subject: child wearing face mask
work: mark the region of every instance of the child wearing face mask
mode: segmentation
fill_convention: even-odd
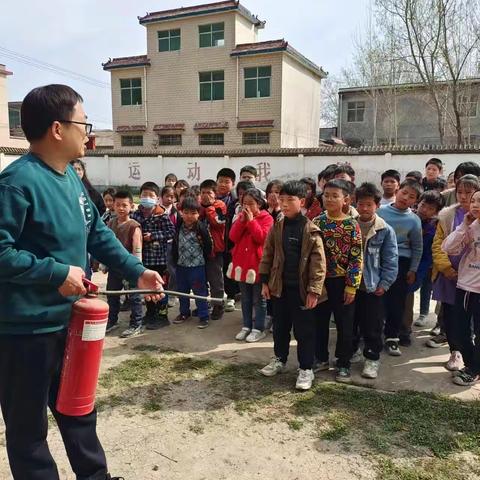
[[[163,207],[159,205],[160,190],[158,185],[153,182],[146,182],[141,186],[140,193],[140,207],[133,213],[132,218],[140,224],[142,230],[143,244],[142,260],[144,265],[148,268],[156,271],[163,276],[167,269],[167,250],[168,242],[174,238],[175,232],[175,228],[166,211]],[[146,302],[146,315],[143,322],[147,329],[155,330],[169,325],[168,314],[168,299],[166,296],[162,301],[157,303],[151,302]]]

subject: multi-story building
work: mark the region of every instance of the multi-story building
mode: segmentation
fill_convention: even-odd
[[[169,150],[175,149],[246,148],[317,147],[320,118],[320,84],[326,73],[283,40],[258,42],[256,37],[265,24],[237,1],[224,1],[215,3],[150,13],[138,19],[147,32],[147,55],[112,59],[102,65],[111,74],[114,144],[116,149],[127,148]]]
[[[351,146],[370,145],[412,145],[441,144],[438,111],[427,88],[422,84],[413,83],[390,86],[340,88],[339,94],[338,136]],[[466,79],[459,82],[457,98],[460,123],[462,127],[463,141],[467,144],[480,144],[480,79]],[[440,125],[442,129],[444,145],[457,144],[457,133],[454,126],[455,115],[452,106],[452,86],[447,82],[440,82],[436,88],[437,97],[441,108]]]

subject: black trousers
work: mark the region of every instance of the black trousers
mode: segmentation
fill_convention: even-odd
[[[64,351],[66,335],[65,331],[48,334],[0,336],[0,403],[3,417],[6,427],[6,445],[11,471],[15,480],[58,480],[59,476],[56,465],[50,453],[47,442],[48,421],[47,416],[47,406],[49,407],[58,424],[72,469],[76,475],[77,480],[105,480],[107,472],[106,457],[96,433],[97,411],[83,417],[70,417],[60,414],[55,408]]]
[[[356,295],[355,301],[354,324],[354,341],[353,350],[356,351],[359,345],[360,339],[364,338],[364,348],[363,353],[364,357],[370,360],[379,360],[383,345],[382,337],[384,322],[384,318],[383,297],[364,291],[359,290]]]
[[[333,312],[337,331],[337,338],[335,354],[338,360],[337,365],[339,368],[350,367],[350,361],[353,351],[353,339],[354,303],[348,305],[344,305],[345,277],[326,278],[325,285],[328,296],[328,300],[318,305],[315,311],[316,321],[316,339],[315,354],[317,361],[324,362],[329,360],[329,353],[328,349],[329,339],[330,317]]]
[[[410,267],[410,258],[404,257],[399,257],[399,266],[397,278],[388,291],[384,294],[385,318],[385,340],[394,339],[398,341],[405,311],[405,304],[408,291],[408,286],[406,277]]]
[[[290,333],[293,325],[293,330],[294,336],[297,341],[297,355],[300,369],[312,369],[314,358],[314,342],[315,324],[312,310],[301,309],[304,305],[298,288],[292,288],[284,287],[281,297],[272,297],[273,317],[273,327],[274,349],[275,354],[282,362],[286,363],[288,356],[291,337]]]
[[[154,321],[159,319],[159,315],[167,315],[168,296],[167,295],[159,302],[145,301],[146,309],[146,322]],[[167,267],[166,265],[159,265],[151,266],[146,266],[147,269],[153,270],[160,274],[164,280],[166,285],[167,285],[166,279]],[[167,288],[165,285],[165,290]]]
[[[226,294],[228,299],[235,299],[235,297],[240,291],[239,287],[239,283],[227,277],[226,274],[229,265],[232,260],[231,252],[223,252],[223,264],[224,286],[224,290]]]
[[[462,354],[465,366],[473,375],[480,375],[480,294],[472,292],[468,292],[457,288],[456,292],[455,317],[456,322],[455,327],[456,338],[459,343],[459,349]],[[473,330],[474,339],[472,335]]]

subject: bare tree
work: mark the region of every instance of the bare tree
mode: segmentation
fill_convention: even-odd
[[[338,99],[338,90],[341,83],[334,77],[329,77],[322,81],[321,90],[321,127],[333,127],[337,125],[339,104]]]

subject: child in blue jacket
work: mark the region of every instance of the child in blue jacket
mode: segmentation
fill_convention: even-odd
[[[358,347],[361,336],[364,340],[364,348],[363,353],[365,360],[362,377],[374,379],[378,376],[380,354],[383,347],[382,335],[384,319],[383,296],[395,281],[398,274],[398,250],[395,232],[376,212],[380,205],[382,194],[373,183],[364,183],[356,190],[357,210],[360,216],[357,218],[362,234],[363,260],[364,258],[362,281],[355,300],[355,319],[354,323],[355,333],[354,345],[355,357],[359,357]]]

